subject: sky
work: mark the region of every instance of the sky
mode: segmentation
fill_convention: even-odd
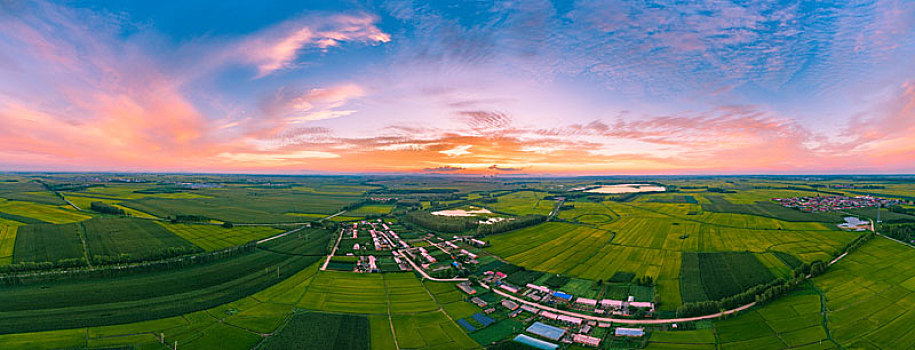
[[[226,1],[40,1],[0,0],[0,171],[114,171],[307,174],[320,173],[541,174],[546,175],[915,173],[915,1],[596,1]]]

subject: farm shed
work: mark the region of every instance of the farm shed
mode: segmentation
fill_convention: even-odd
[[[622,308],[623,303],[624,302],[620,300],[604,299],[600,301],[600,305],[605,308],[612,308],[617,309]]]
[[[538,291],[544,293],[550,293],[550,289],[548,287],[536,285],[531,283],[528,283],[526,286],[527,288]]]
[[[637,337],[641,337],[645,334],[643,328],[629,328],[619,327],[615,329],[615,336]]]
[[[564,335],[566,331],[565,329],[552,326],[540,322],[536,322],[526,329],[527,332],[549,339],[558,341]]]
[[[581,325],[582,321],[582,319],[580,318],[562,315],[557,316],[557,320],[566,323],[576,325]]]
[[[476,294],[476,290],[469,285],[469,283],[461,283],[456,286],[460,289],[460,290],[469,295],[473,295]]]
[[[518,288],[507,284],[500,284],[499,287],[503,289],[512,293],[518,293]]]
[[[601,339],[599,338],[589,336],[581,334],[576,334],[572,337],[574,342],[589,346],[598,347],[600,343]]]
[[[569,301],[571,301],[573,296],[569,294],[558,291],[551,294],[555,297]]]
[[[502,300],[501,305],[506,308],[513,311],[519,308],[519,305],[513,301],[506,299],[504,300]]]
[[[578,297],[575,302],[575,303],[584,305],[594,307],[598,304],[597,300],[579,297]]]
[[[554,350],[560,347],[556,344],[537,339],[523,334],[519,334],[512,340],[514,341],[537,349],[546,350]]]

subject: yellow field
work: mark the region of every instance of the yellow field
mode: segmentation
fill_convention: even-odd
[[[12,264],[13,253],[18,226],[5,224],[0,223],[0,265],[8,264]]]
[[[39,204],[30,202],[14,201],[0,201],[0,212],[27,217],[51,223],[57,224],[77,222],[89,219],[91,216],[79,213],[74,210],[69,210],[62,207],[57,207],[49,205]]]

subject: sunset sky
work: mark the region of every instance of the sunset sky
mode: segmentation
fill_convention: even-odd
[[[915,173],[915,1],[691,1],[687,2],[621,1],[478,1],[449,5],[444,1],[285,1],[46,1],[0,1],[0,170],[218,172],[288,174],[390,172],[502,174],[696,174]]]

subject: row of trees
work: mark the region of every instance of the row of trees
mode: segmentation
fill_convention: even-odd
[[[881,233],[887,236],[901,241],[908,242],[912,242],[915,238],[915,224],[892,224],[890,225],[881,225]]]
[[[224,259],[254,252],[256,248],[256,242],[252,241],[246,244],[217,251],[180,256],[166,259],[139,262],[135,263],[119,263],[111,265],[97,266],[93,269],[85,268],[85,260],[75,269],[43,271],[14,271],[0,272],[0,285],[19,285],[68,280],[83,280],[114,277],[138,273],[149,272],[169,271],[197,264],[204,264]],[[0,266],[0,271],[5,267],[14,265]]]
[[[489,224],[478,224],[476,231],[477,237],[482,237],[493,234],[510,231],[542,223],[546,221],[548,217],[541,215],[526,215],[524,216],[516,217],[509,220],[506,220]]]
[[[126,212],[121,208],[98,201],[95,201],[90,203],[90,209],[97,212],[102,213],[116,215],[126,215]]]

